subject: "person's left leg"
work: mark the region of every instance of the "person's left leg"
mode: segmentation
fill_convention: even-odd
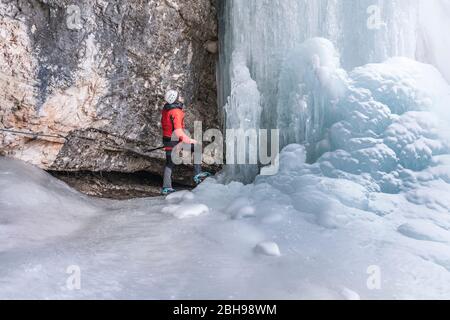
[[[174,164],[172,160],[172,152],[170,151],[166,151],[166,162],[164,170],[164,176],[163,189],[173,189],[172,186],[172,174],[174,166]]]
[[[202,158],[203,156],[201,148],[196,152],[195,148],[196,146],[195,145],[191,145],[191,150],[194,155],[194,181],[197,185],[204,181],[204,180],[212,175],[208,172],[203,172],[202,169]]]
[[[201,148],[196,152],[195,153],[196,145],[192,144],[191,145],[187,144],[185,144],[182,146],[184,150],[189,150],[189,145],[191,150],[191,156],[193,153],[194,157],[194,175],[193,179],[196,184],[200,184],[202,182],[207,178],[211,176],[211,174],[207,172],[203,172],[202,169],[202,152]],[[172,159],[171,153],[170,156],[170,163],[172,163],[172,170],[174,165]],[[170,172],[170,176],[171,178],[172,171],[171,169]],[[165,180],[169,181],[169,178],[165,178]],[[168,164],[169,162],[169,155],[167,161]],[[169,176],[169,169],[167,175]]]
[[[195,152],[195,146],[193,143],[191,146],[191,152],[193,153],[194,157],[194,176],[197,176],[201,174],[202,172],[202,152],[201,148],[198,152]]]

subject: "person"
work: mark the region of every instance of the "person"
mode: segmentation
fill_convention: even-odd
[[[172,173],[175,166],[172,157],[172,150],[181,143],[191,147],[191,151],[194,152],[195,145],[199,143],[185,134],[185,125],[184,121],[185,115],[184,108],[185,110],[184,100],[176,90],[169,90],[165,95],[165,101],[166,103],[162,111],[161,123],[163,132],[163,139],[166,155],[166,162],[164,170],[164,178],[163,187],[161,191],[161,195],[167,195],[176,191],[172,186]],[[198,185],[211,175],[209,172],[202,172],[201,164],[195,163],[194,166],[194,182]]]

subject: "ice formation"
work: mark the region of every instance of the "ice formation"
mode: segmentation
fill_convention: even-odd
[[[220,106],[225,104],[236,82],[232,65],[232,53],[238,51],[244,60],[257,87],[262,109],[260,123],[262,128],[277,128],[281,130],[282,144],[299,143],[307,145],[309,161],[315,161],[320,154],[325,145],[316,145],[322,138],[328,124],[325,118],[335,101],[342,89],[342,68],[349,71],[369,63],[381,63],[392,57],[401,56],[432,64],[449,80],[450,72],[446,59],[450,54],[450,38],[440,37],[441,31],[450,28],[446,13],[450,10],[450,1],[404,0],[397,1],[381,0],[342,1],[330,0],[307,1],[285,0],[230,0],[221,2],[221,31],[222,37],[220,69]],[[239,105],[239,99],[249,100],[255,93],[250,92],[235,99],[235,105]],[[229,119],[227,127],[238,128],[241,121]]]
[[[260,128],[261,106],[261,98],[257,87],[257,83],[251,78],[250,71],[247,66],[246,54],[237,50],[232,53],[232,60],[230,65],[233,81],[229,98],[225,107],[227,129],[235,129],[242,130],[241,135],[245,135],[250,130],[256,130]],[[229,177],[231,178],[240,176],[242,181],[247,182],[251,182],[258,173],[258,168],[257,164],[249,164],[248,157],[254,144],[249,141],[244,142],[246,146],[245,160],[247,164],[240,164],[239,160],[238,151],[236,147],[235,138],[227,135],[227,148],[235,149],[232,153],[227,149],[227,161],[234,164],[227,166],[226,170],[225,181]],[[236,139],[240,138],[239,133],[236,133]]]

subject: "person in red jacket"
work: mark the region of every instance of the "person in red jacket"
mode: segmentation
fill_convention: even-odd
[[[161,194],[166,195],[175,192],[172,186],[172,173],[175,165],[172,159],[172,151],[178,144],[182,143],[187,145],[191,145],[192,152],[194,152],[194,147],[198,142],[186,135],[185,131],[184,117],[185,119],[184,106],[184,99],[180,97],[178,92],[174,90],[169,90],[165,96],[166,103],[162,111],[161,123],[163,132],[163,141],[166,153],[166,164],[164,170],[164,182]],[[202,173],[201,164],[194,164],[194,183],[199,184],[212,174],[203,171]]]

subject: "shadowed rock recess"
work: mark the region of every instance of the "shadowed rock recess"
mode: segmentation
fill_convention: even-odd
[[[169,88],[177,88],[184,93],[189,107],[187,111],[187,124],[192,124],[194,119],[203,121],[203,129],[220,127],[218,119],[215,71],[217,47],[217,20],[214,0],[134,0],[118,1],[88,0],[84,1],[50,0],[11,1],[2,0],[0,9],[0,128],[62,136],[62,138],[24,136],[0,131],[0,154],[23,160],[55,173],[63,172],[66,177],[69,173],[98,172],[132,173],[145,172],[156,175],[161,175],[164,155],[162,151],[147,153],[148,148],[161,146],[160,112],[163,94]],[[188,168],[180,168],[180,183],[189,184]]]

